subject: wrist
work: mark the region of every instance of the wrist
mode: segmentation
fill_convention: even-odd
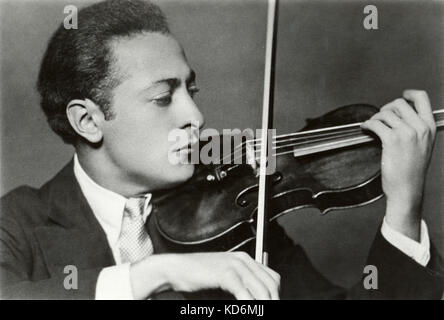
[[[170,276],[167,270],[168,260],[171,258],[170,255],[152,255],[130,266],[130,280],[134,299],[138,300],[147,298],[152,295],[166,290],[171,287]]]
[[[395,202],[387,201],[387,203],[385,219],[388,225],[397,231],[414,240],[419,242],[420,235],[421,213],[421,205],[413,203],[405,202]]]

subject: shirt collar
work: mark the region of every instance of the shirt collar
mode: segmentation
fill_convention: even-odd
[[[118,240],[120,233],[125,205],[127,198],[119,194],[105,188],[101,186],[91,179],[81,166],[76,153],[75,153],[74,158],[74,174],[86,199],[92,210],[95,216],[104,230],[110,242],[114,243]],[[151,194],[147,192],[144,196],[146,199],[144,206],[144,212],[143,216],[145,222],[150,211],[151,205],[150,207]]]

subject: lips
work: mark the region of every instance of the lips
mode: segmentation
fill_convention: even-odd
[[[174,152],[191,152],[196,145],[198,141],[198,140],[197,136],[193,135],[192,134],[190,141],[186,144],[174,150]]]
[[[189,145],[176,149],[175,152],[181,153],[186,152],[190,152],[194,149],[192,149],[192,145],[190,143]]]

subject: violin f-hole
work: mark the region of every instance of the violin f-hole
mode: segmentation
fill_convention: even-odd
[[[242,190],[237,196],[235,200],[236,205],[240,206],[241,207],[246,207],[250,205],[251,203],[252,202],[247,199],[250,193],[254,193],[257,194],[257,191],[259,187],[259,184],[255,184]],[[271,184],[274,185],[278,184],[283,178],[283,176],[281,172],[276,172],[272,175],[271,180]]]

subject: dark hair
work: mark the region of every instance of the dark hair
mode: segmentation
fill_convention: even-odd
[[[147,1],[139,0],[110,0],[91,5],[82,9],[78,13],[78,29],[67,29],[61,24],[49,41],[40,69],[37,86],[39,92],[41,96],[41,106],[53,131],[57,133],[67,143],[75,144],[78,136],[71,126],[66,115],[66,107],[70,100],[87,98],[98,104],[108,120],[112,114],[110,108],[111,96],[110,91],[120,83],[112,64],[113,59],[111,50],[109,45],[110,41],[118,37],[127,37],[137,33],[148,32],[154,32],[169,34],[169,29],[165,17],[159,7]]]

